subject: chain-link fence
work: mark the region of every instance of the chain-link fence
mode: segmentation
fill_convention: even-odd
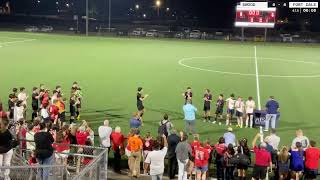
[[[53,146],[56,149],[62,148],[66,150],[60,152],[54,151],[50,165],[40,165],[39,162],[36,162],[31,166],[28,161],[33,153],[31,149],[26,149],[16,148],[12,157],[11,166],[7,167],[0,167],[0,180],[1,178],[1,172],[7,172],[10,176],[11,180],[28,179],[46,179],[41,176],[48,177],[49,180],[62,179],[70,180],[87,179],[107,179],[108,155],[108,149],[99,147],[68,144],[64,144],[54,143]]]

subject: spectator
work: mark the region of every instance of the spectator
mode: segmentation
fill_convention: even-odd
[[[8,129],[9,121],[8,119],[2,119],[0,122],[0,166],[10,166],[11,162],[11,157],[12,159],[13,152],[12,148],[15,148],[11,146],[11,142],[14,138],[13,136]],[[10,180],[10,175],[9,177],[10,171],[9,169],[5,169],[4,172],[4,180]]]
[[[287,179],[287,178],[289,174],[289,162],[290,154],[287,147],[285,146],[283,146],[281,150],[278,154],[278,161],[277,165],[278,165],[279,178],[280,180],[284,180]]]
[[[234,147],[236,144],[236,137],[234,133],[233,134],[233,130],[232,127],[228,127],[227,130],[227,132],[223,135],[223,139],[224,137],[226,147],[230,144],[232,144]]]
[[[308,148],[310,144],[309,141],[308,137],[304,136],[303,131],[300,129],[299,128],[296,132],[296,137],[292,142],[291,148],[295,148],[296,147],[296,143],[299,142],[301,143],[303,149],[304,149]]]
[[[19,121],[19,120],[24,118],[24,113],[25,109],[22,103],[23,103],[23,102],[19,100],[19,102],[18,100],[14,108],[14,121],[15,123]]]
[[[226,150],[225,141],[223,137],[220,137],[218,143],[214,145],[214,149],[215,149],[214,153],[216,168],[217,179],[220,180],[224,180],[224,164],[223,166],[224,160],[224,154]]]
[[[108,153],[109,153],[111,145],[111,143],[110,136],[112,132],[112,128],[110,127],[109,126],[109,120],[105,120],[104,123],[104,125],[99,127],[98,130],[99,137],[100,139],[100,143],[102,147],[107,148],[108,148]],[[107,156],[105,160],[107,160],[108,157]]]
[[[163,135],[162,138],[163,138],[164,146],[161,150],[161,145],[162,141],[155,141],[153,151],[149,152],[149,153],[146,158],[145,163],[146,166],[150,166],[150,171],[151,179],[154,180],[162,180],[162,178],[164,171],[164,160],[167,153],[168,147],[168,145],[167,140],[165,135]]]
[[[122,133],[121,134],[121,129],[118,125],[116,128],[115,126],[115,131],[113,132],[112,133],[110,137],[112,144],[112,148],[114,152],[114,159],[113,168],[115,172],[120,173],[121,173],[121,163],[120,165],[121,159],[121,155],[123,154],[124,146],[124,141],[125,139]]]
[[[185,131],[190,134],[189,130],[193,134],[195,134],[196,133],[195,128],[195,122],[196,118],[195,115],[197,111],[197,109],[196,107],[192,105],[191,100],[192,99],[188,99],[186,103],[183,107],[184,114],[185,126]]]
[[[28,161],[28,164],[32,166],[33,165],[37,165],[38,163],[35,155],[35,151],[33,151],[35,150],[31,151],[31,153],[30,157]]]
[[[206,180],[206,175],[208,170],[208,166],[209,162],[208,161],[210,157],[208,150],[205,148],[204,147],[202,143],[200,143],[200,146],[196,147],[195,150],[195,160],[196,178],[198,180]]]
[[[5,119],[9,118],[9,113],[8,113],[4,111],[2,103],[0,101],[0,119]]]
[[[162,119],[159,123],[159,127],[160,126],[158,131],[159,135],[160,135],[164,134],[167,138],[170,134],[171,127],[172,128],[174,127],[170,120],[169,119],[168,115],[166,114],[164,114],[163,121]]]
[[[40,112],[41,117],[44,122],[47,123],[50,121],[50,118],[48,110],[48,105],[46,104],[44,104],[41,109]]]
[[[26,134],[26,146],[27,150],[31,151],[35,150],[34,136],[35,134],[34,129],[35,131],[35,126],[33,124],[29,124],[28,126],[28,130]]]
[[[56,149],[57,153],[56,155],[55,153],[55,158],[57,159],[61,159],[63,165],[67,165],[67,161],[68,155],[66,154],[70,152],[70,139],[68,135],[69,134],[68,130],[69,128],[68,126],[64,126],[61,130],[57,132],[56,138],[55,142],[58,144],[54,144],[53,147]]]
[[[310,142],[310,146],[312,147],[307,148],[305,152],[305,165],[306,167],[305,178],[309,180],[314,179],[316,179],[318,172],[319,163],[320,155],[320,151],[316,146],[316,142],[312,140]]]
[[[178,180],[187,180],[188,171],[187,173],[188,166],[187,168],[189,161],[189,154],[192,154],[192,150],[190,145],[187,141],[188,137],[186,133],[182,133],[181,140],[178,144],[175,151],[176,153],[178,164]]]
[[[278,148],[280,141],[280,137],[276,135],[276,131],[275,129],[271,129],[270,135],[268,137],[269,142],[268,144],[272,146],[274,150],[278,150]]]
[[[195,150],[196,148],[201,146],[201,142],[199,140],[199,136],[198,135],[194,135],[194,139],[191,143],[190,146],[191,144],[192,154],[191,153],[192,157],[195,157]]]
[[[143,161],[145,160],[149,152],[151,152],[153,149],[154,142],[150,132],[147,132],[146,136],[143,140]],[[147,174],[148,173],[148,169],[145,169],[144,167],[144,174]],[[146,167],[148,166],[143,166]]]
[[[167,154],[168,160],[168,173],[169,179],[174,179],[175,177],[175,175],[178,169],[177,157],[175,151],[176,148],[178,143],[180,142],[180,137],[176,134],[176,130],[174,129],[173,129],[168,137],[168,150]]]
[[[133,112],[133,116],[130,121],[130,128],[140,128],[142,124],[140,117],[139,112],[135,112],[134,114]]]
[[[133,136],[128,139],[128,143],[131,153],[131,154],[128,160],[129,164],[129,170],[130,168],[129,176],[138,177],[136,178],[140,177],[140,164],[143,145],[142,141],[139,136],[139,132],[140,133],[138,129],[136,129]]]
[[[94,143],[94,132],[91,128],[89,123],[87,123],[84,119],[83,121],[83,126],[85,126],[86,130],[89,134],[89,138],[92,142],[93,145]]]
[[[304,166],[304,150],[303,150],[301,142],[296,142],[296,146],[289,151],[291,155],[290,157],[290,161],[291,177],[293,179],[297,179],[297,180],[301,178],[303,174]]]
[[[85,145],[85,141],[87,140],[89,136],[89,132],[87,132],[85,126],[80,126],[77,132],[76,133],[76,137],[78,145]]]
[[[16,132],[15,130],[17,139],[19,142],[19,146],[22,150],[24,153],[26,149],[26,140],[25,142],[27,130],[25,123],[25,120],[24,119],[20,119],[18,122],[18,124],[16,126]]]
[[[266,118],[265,127],[264,131],[268,131],[269,130],[270,122],[271,120],[271,128],[275,129],[276,127],[276,122],[277,116],[279,109],[279,104],[274,98],[274,96],[270,96],[269,102],[268,100],[265,106],[267,111]]]
[[[233,165],[230,161],[230,159],[234,157],[235,153],[235,152],[234,148],[232,144],[228,144],[228,146],[226,152],[224,153],[225,169],[225,179],[228,180],[233,180],[234,178],[234,177],[233,173],[235,168],[234,163]]]
[[[40,165],[50,165],[52,164],[53,156],[53,149],[52,144],[54,141],[53,137],[52,136],[48,131],[45,123],[40,123],[40,132],[36,133],[34,137],[36,147],[35,151],[36,153],[37,163],[38,161]],[[49,178],[49,168],[43,168],[41,173],[40,171],[41,179],[44,180],[48,180]]]
[[[259,147],[255,145],[257,144],[256,143],[257,139],[261,137],[261,135],[259,132],[254,138],[252,144],[253,149],[255,154],[255,165],[253,171],[252,178],[253,180],[266,179],[266,176],[268,172],[268,166],[270,166],[270,170],[272,173],[272,166],[271,155],[266,149],[267,146],[265,142],[260,143]]]
[[[246,155],[244,156],[247,158],[248,158],[250,163],[251,163],[251,159],[250,150],[247,144],[247,139],[243,138],[245,139],[240,140],[239,145],[237,149],[237,153],[240,154]],[[248,166],[249,164],[247,165],[239,163],[237,166],[238,172],[238,174],[239,180],[247,178],[246,177],[246,171],[248,170]]]

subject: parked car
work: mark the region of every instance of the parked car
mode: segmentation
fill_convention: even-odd
[[[53,31],[53,27],[51,26],[43,26],[40,31],[45,32],[49,32]]]
[[[135,28],[137,29],[133,30],[132,35],[135,36],[144,36],[146,33],[147,32],[142,29],[144,28]]]
[[[154,29],[152,29],[148,31],[147,30],[146,37],[158,37],[159,35],[158,31]]]
[[[30,26],[26,28],[25,31],[28,32],[35,32],[39,30],[39,28],[35,26]]]
[[[175,33],[174,37],[177,38],[182,38],[180,39],[184,38],[184,33],[182,32],[178,32],[176,33]]]
[[[189,37],[192,39],[200,39],[201,38],[201,34],[200,30],[192,30],[190,33]]]

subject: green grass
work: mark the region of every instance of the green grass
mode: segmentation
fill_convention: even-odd
[[[128,133],[131,114],[136,110],[136,90],[138,86],[144,87],[144,92],[151,96],[145,101],[146,112],[144,118],[143,132],[150,131],[155,135],[157,131],[158,123],[164,113],[168,113],[177,129],[184,129],[182,106],[184,101],[181,95],[188,85],[193,88],[194,96],[193,102],[199,109],[198,116],[202,115],[202,96],[205,88],[210,88],[214,94],[215,99],[220,92],[226,96],[232,93],[245,97],[252,96],[256,99],[256,81],[255,76],[247,76],[220,74],[208,71],[202,71],[181,66],[177,63],[181,58],[190,57],[212,57],[201,59],[195,59],[183,62],[188,65],[204,69],[236,72],[250,74],[255,74],[254,53],[254,46],[257,46],[258,65],[260,74],[291,76],[296,75],[298,76],[320,74],[320,47],[315,45],[307,45],[248,43],[209,41],[154,40],[146,39],[88,37],[20,33],[0,32],[1,83],[0,96],[6,107],[7,97],[12,88],[23,86],[31,93],[31,88],[43,83],[52,90],[58,84],[62,86],[64,94],[69,96],[69,90],[73,81],[79,82],[83,90],[83,112],[81,118],[90,121],[95,131],[105,118],[110,119],[112,127],[121,126],[124,133]],[[318,111],[320,106],[318,95],[320,78],[292,78],[260,77],[260,84],[262,107],[264,105],[269,95],[274,95],[280,103],[281,109],[281,118],[278,133],[281,137],[281,145],[289,145],[294,136],[296,129],[301,128],[310,139],[316,139],[320,144]],[[209,138],[215,142],[223,133],[226,127],[203,123],[199,118],[196,127],[202,139]],[[235,129],[237,137],[247,137],[251,140],[257,131],[249,129]],[[35,41],[16,43],[5,43],[18,40],[12,38],[23,38],[36,39]],[[291,60],[315,62],[319,64],[308,64],[296,62]],[[270,60],[262,58],[281,58],[289,61]],[[231,56],[218,58],[213,56]]]

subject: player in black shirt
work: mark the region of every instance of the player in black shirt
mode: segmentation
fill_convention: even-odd
[[[203,99],[204,101],[204,109],[203,107],[204,115],[204,120],[205,118],[204,122],[209,121],[210,121],[210,114],[211,104],[212,98],[212,94],[211,94],[209,89],[206,89]]]
[[[215,117],[215,121],[213,121],[213,123],[217,123],[216,122],[218,118],[219,117],[220,117],[219,124],[220,126],[221,124],[221,122],[223,111],[224,106],[225,102],[223,96],[223,94],[220,94],[216,103],[216,108]]]
[[[185,100],[185,104],[187,104],[187,101],[190,100],[191,105],[192,103],[192,96],[193,96],[191,87],[188,87],[186,92],[185,92],[181,95],[183,96]]]
[[[34,87],[32,93],[32,107],[33,111],[32,116],[32,120],[36,117],[38,116],[39,104],[39,95],[38,88],[36,87]]]
[[[9,97],[8,104],[9,118],[11,121],[14,117],[14,111],[15,103],[17,99],[17,98],[14,94],[10,94]]]
[[[75,106],[76,102],[76,97],[75,95],[71,93],[70,99],[69,102],[70,118],[70,124],[72,124],[74,122],[76,113],[76,104]]]
[[[143,101],[148,97],[147,93],[146,95],[141,94],[143,93],[143,89],[142,87],[138,87],[137,98],[137,107],[140,117],[142,123],[142,117],[145,111],[145,109],[143,105]]]

